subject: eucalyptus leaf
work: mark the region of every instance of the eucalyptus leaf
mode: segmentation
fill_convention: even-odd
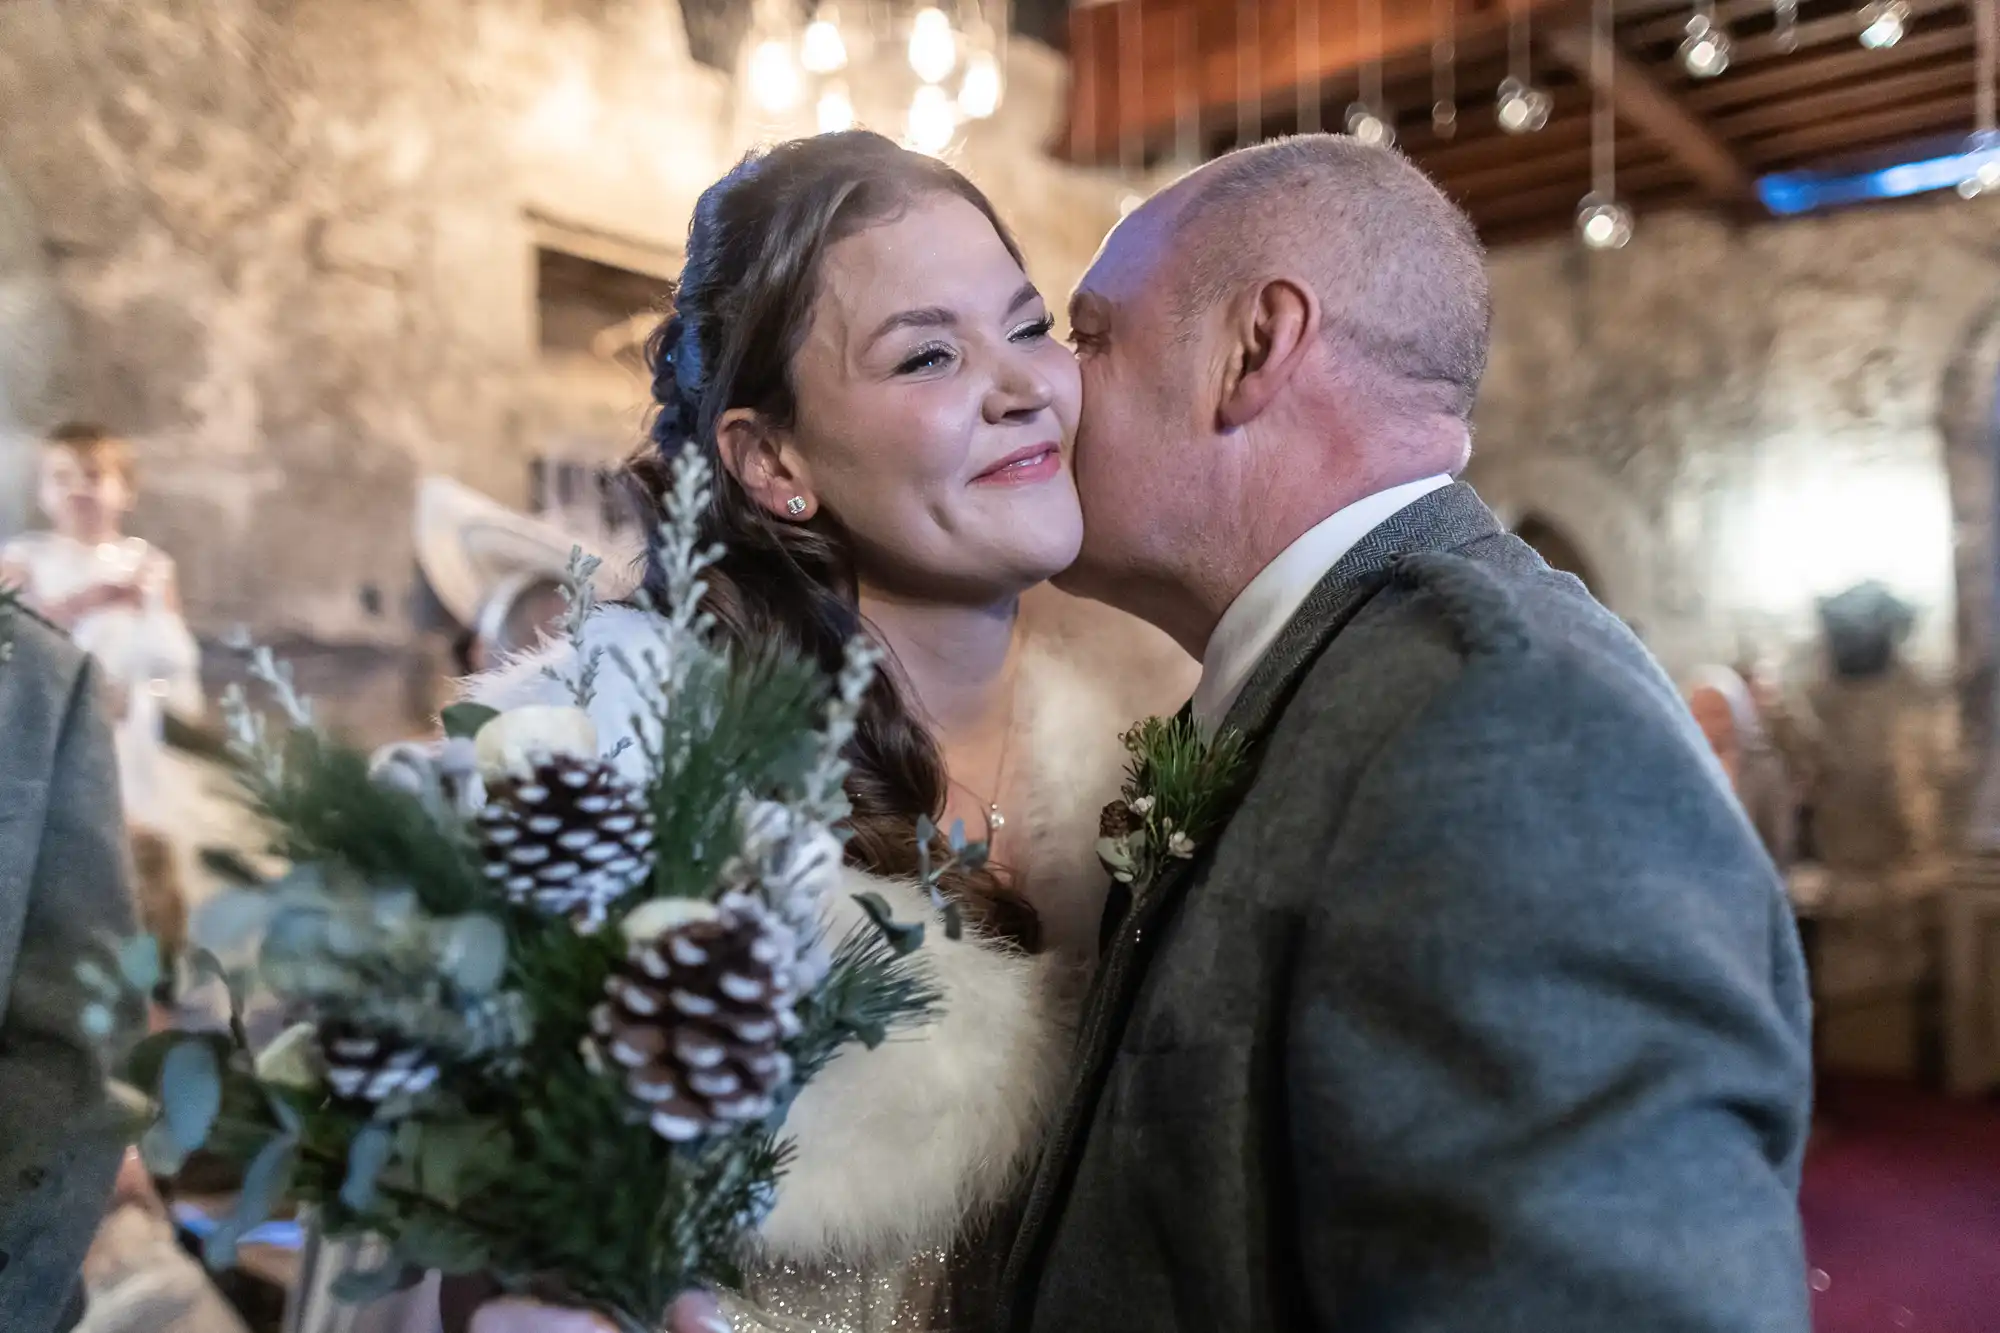
[[[374,1203],[378,1178],[389,1159],[393,1143],[391,1132],[382,1123],[376,1122],[363,1127],[349,1145],[346,1175],[341,1186],[340,1199],[345,1206],[357,1213],[366,1213]]]
[[[152,1124],[139,1139],[138,1147],[143,1164],[152,1175],[169,1178],[179,1172],[188,1154],[181,1148],[163,1119]]]
[[[221,1068],[214,1048],[206,1042],[194,1038],[176,1043],[167,1053],[160,1071],[160,1096],[168,1129],[183,1152],[193,1152],[206,1141],[221,1102]]]
[[[270,1139],[252,1159],[244,1174],[233,1219],[234,1229],[240,1234],[246,1234],[269,1219],[279,1200],[289,1190],[297,1159],[298,1141],[288,1133]]]
[[[924,933],[923,923],[898,923],[886,901],[877,893],[868,892],[852,896],[862,908],[893,952],[899,955],[907,955],[921,946]]]
[[[968,845],[963,820],[954,820],[949,831],[948,840],[949,849],[956,855],[962,854]]]
[[[469,914],[451,919],[444,927],[440,962],[443,969],[460,990],[471,996],[490,994],[503,977],[507,960],[507,938],[503,926],[494,918],[480,914]]]
[[[268,1088],[265,1090],[266,1098],[274,1117],[288,1136],[297,1136],[302,1132],[303,1120],[299,1111],[282,1092]]]
[[[196,908],[189,921],[188,938],[206,950],[239,955],[252,948],[265,931],[278,907],[278,899],[258,888],[240,887],[222,891]]]
[[[915,830],[917,840],[920,845],[927,845],[933,842],[937,835],[937,827],[929,815],[920,815],[917,820]]]
[[[962,938],[963,930],[963,920],[961,908],[956,900],[948,900],[942,910],[943,927],[946,938],[955,942]]]
[[[440,716],[446,736],[455,739],[472,739],[484,725],[498,715],[499,710],[488,706],[470,702],[462,702],[445,707],[441,712]]]
[[[237,1261],[237,1247],[241,1232],[232,1221],[222,1220],[216,1225],[203,1240],[203,1262],[211,1271],[222,1272],[234,1267]]]

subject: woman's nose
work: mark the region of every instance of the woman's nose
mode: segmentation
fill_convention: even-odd
[[[986,398],[985,415],[991,424],[1036,417],[1050,408],[1054,400],[1054,387],[1027,356],[1009,349],[1002,357],[993,385]]]

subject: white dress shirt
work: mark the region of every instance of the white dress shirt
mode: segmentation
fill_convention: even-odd
[[[1416,500],[1451,483],[1450,476],[1440,475],[1377,492],[1342,508],[1304,533],[1259,572],[1232,602],[1218,622],[1205,651],[1202,674],[1193,697],[1194,717],[1204,734],[1211,734],[1222,723],[1258,664],[1309,595],[1340,560],[1372,530]]]

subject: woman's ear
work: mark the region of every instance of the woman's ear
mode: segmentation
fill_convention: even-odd
[[[802,523],[817,514],[817,504],[808,469],[789,432],[771,429],[755,409],[738,408],[725,411],[716,423],[716,436],[722,465],[758,507],[777,519]]]

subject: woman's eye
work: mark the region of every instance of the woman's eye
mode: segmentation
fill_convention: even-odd
[[[912,374],[936,368],[949,362],[954,355],[951,349],[940,344],[919,349],[897,365],[897,374]]]
[[[1012,335],[1015,341],[1029,342],[1047,338],[1054,330],[1054,321],[1052,316],[1045,315],[1018,328]]]

